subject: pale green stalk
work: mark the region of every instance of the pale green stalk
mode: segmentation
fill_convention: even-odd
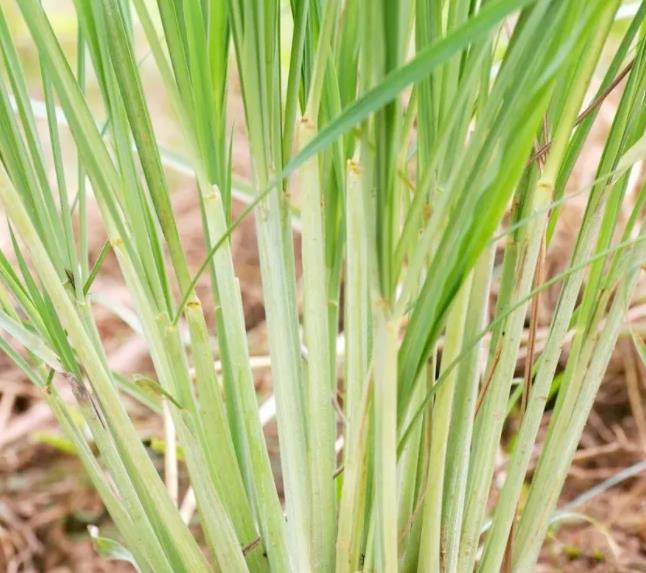
[[[179,494],[177,448],[176,433],[168,400],[164,399],[162,401],[164,432],[164,442],[165,446],[164,455],[164,481],[170,497],[177,507]]]
[[[284,238],[277,224],[280,217],[279,198],[269,197],[265,205],[260,206],[256,217],[259,241],[259,246],[267,320],[272,333],[269,340],[275,393],[277,405],[277,418],[282,455],[283,475],[285,480],[288,536],[288,542],[296,571],[309,569],[310,537],[310,483],[306,452],[306,436],[304,432],[304,403],[301,386],[300,344],[295,314],[294,301],[290,296],[293,291],[287,283],[294,275],[286,272],[281,251],[275,246],[283,244]]]
[[[367,228],[365,205],[361,183],[361,166],[351,159],[348,164],[346,195],[346,235],[347,239],[345,290],[345,327],[344,334],[345,352],[344,405],[346,420],[344,435],[347,444],[353,443],[355,431],[358,426],[356,419],[364,388],[367,383],[370,359],[370,347],[369,334],[371,328],[369,290]],[[347,459],[351,451],[346,446],[343,459]]]
[[[374,499],[373,503],[375,528],[374,539],[375,564],[378,569],[385,572],[396,571],[398,560],[397,501],[397,361],[399,321],[384,308],[385,303],[378,299],[373,303],[374,329],[374,440]]]
[[[411,542],[411,530],[414,525],[422,522],[422,497],[417,490],[419,486],[419,473],[427,471],[427,456],[423,455],[430,450],[424,440],[424,432],[426,428],[424,424],[418,424],[404,446],[398,454],[398,509],[397,524],[400,568],[410,550],[410,545],[419,543],[419,539]],[[426,395],[427,388],[423,381],[419,381],[411,401],[411,414],[402,422],[406,425],[410,423],[416,409],[420,407]],[[428,374],[425,370],[420,376],[428,379]],[[412,521],[415,514],[415,523]],[[419,494],[420,499],[416,499]]]
[[[328,280],[325,262],[325,252],[322,203],[318,165],[318,157],[313,157],[301,168],[300,191],[303,198],[301,212],[303,227],[302,237],[305,340],[307,348],[308,396],[307,412],[310,423],[309,449],[312,486],[312,571],[325,571],[330,569],[334,560],[335,516],[335,497],[334,486],[336,421],[333,405],[335,399],[335,386],[331,370],[328,310]],[[300,140],[304,145],[314,136],[314,127],[304,119],[300,128]]]
[[[343,487],[339,506],[338,531],[336,546],[336,572],[341,573],[352,573],[359,568],[359,557],[365,525],[357,516],[367,514],[365,508],[367,489],[368,443],[369,408],[365,398],[369,381],[369,352],[370,312],[368,269],[368,249],[366,232],[365,207],[361,182],[361,166],[351,159],[347,164],[346,213],[346,234],[348,247],[346,257],[345,294],[345,318],[344,341],[345,348],[344,409],[346,421],[344,431],[345,445],[343,455],[344,464]]]
[[[369,433],[371,397],[372,384],[366,379],[361,400],[357,405],[353,413],[354,422],[354,428],[351,441],[346,443],[346,449],[348,453],[344,467],[344,484],[339,509],[338,532],[336,544],[336,562],[334,572],[339,573],[353,573],[361,568],[360,555],[363,545],[363,539],[366,534],[364,521],[359,517],[369,514],[366,510],[369,457]]]
[[[454,369],[447,377],[436,394],[431,414],[431,438],[428,477],[428,489],[425,494],[418,570],[422,572],[440,571],[445,566],[446,548],[442,546],[442,519],[447,453],[456,383],[458,383],[458,370]],[[461,353],[472,278],[470,276],[463,284],[453,303],[453,307],[447,319],[447,326],[442,355],[443,370]]]
[[[422,514],[424,495],[427,487],[428,467],[428,461],[430,453],[430,437],[431,416],[425,415],[418,431],[418,442],[416,452],[418,456],[417,468],[415,474],[415,495],[413,508],[409,516],[409,520],[404,530],[399,530],[400,539],[400,572],[409,573],[417,570],[421,545],[420,541],[423,522]],[[423,374],[426,378],[425,384],[421,384],[422,390],[427,391],[436,384],[437,358],[437,351],[434,353],[426,372]]]
[[[448,446],[443,508],[441,545],[445,554],[444,566],[447,572],[457,571],[457,564],[460,548],[460,539],[463,522],[464,504],[467,493],[471,446],[478,391],[484,355],[483,344],[479,343],[473,348],[468,348],[468,354],[461,360],[457,375],[458,385],[456,383],[450,435],[448,439]],[[484,327],[489,307],[489,298],[495,253],[495,245],[491,245],[475,267],[464,330],[463,351],[474,332],[480,332]]]
[[[329,571],[333,568],[336,525],[335,491],[333,478],[336,462],[334,444],[336,437],[336,422],[333,402],[336,398],[336,379],[331,370],[333,363],[330,353],[328,274],[325,262],[326,256],[326,241],[324,221],[324,199],[319,170],[319,158],[315,155],[302,166],[300,180],[302,235],[302,248],[304,303],[303,311],[307,357],[308,388],[306,405],[309,422],[309,461],[311,480],[311,511],[312,545],[311,566],[313,571]],[[299,147],[304,148],[315,136],[322,92],[338,10],[338,2],[332,0],[326,3],[318,45],[311,86],[304,116],[299,125]]]

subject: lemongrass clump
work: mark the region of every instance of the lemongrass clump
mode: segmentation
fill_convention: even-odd
[[[527,572],[534,568],[581,433],[618,337],[646,252],[641,216],[646,188],[629,189],[646,151],[646,44],[643,39],[646,2],[555,0],[326,0],[182,0],[73,0],[79,30],[75,61],[67,56],[39,0],[20,0],[17,4],[38,55],[43,101],[34,99],[5,15],[0,7],[0,201],[10,226],[13,250],[0,258],[0,346],[41,390],[80,457],[120,533],[121,551],[142,571],[339,571]],[[255,215],[273,386],[270,404],[278,425],[284,497],[278,496],[257,404],[242,298],[230,241],[242,219]],[[156,377],[129,379],[110,368],[94,314],[96,277],[109,250],[116,255]],[[585,197],[586,209],[565,271],[551,278],[543,272],[572,172],[601,106],[611,92],[618,102],[593,181],[575,194]],[[178,170],[195,179],[206,256],[198,269],[190,267],[171,201],[168,170]],[[138,56],[144,41],[183,137],[184,147],[173,154],[159,145]],[[164,420],[165,471],[159,475],[121,398],[132,394]],[[229,110],[231,78],[240,82],[252,178],[242,183],[233,171]],[[109,239],[93,266],[88,254],[88,205],[95,202]],[[492,479],[506,421],[513,416],[518,428],[501,487]],[[537,344],[538,297],[555,284],[561,290],[544,339]],[[212,332],[195,286],[207,273],[216,307]],[[531,480],[526,476],[547,405],[552,409],[547,435]],[[70,131],[77,161],[63,161],[60,130]],[[185,464],[191,489],[178,492],[179,465]],[[202,530],[198,538],[187,528],[194,505]],[[90,71],[102,100],[97,102],[85,93]],[[232,217],[232,201],[248,203],[238,218]],[[71,385],[76,402],[63,400],[61,386]],[[302,308],[297,271],[296,260],[302,260]],[[295,251],[294,232],[301,233],[300,252]],[[518,381],[521,348],[526,363]]]

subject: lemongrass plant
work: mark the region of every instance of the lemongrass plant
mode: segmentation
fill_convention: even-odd
[[[16,1],[39,57],[42,102],[34,98],[5,15],[0,7],[0,200],[8,222],[13,252],[0,255],[0,346],[41,390],[76,450],[120,533],[119,548],[141,572],[318,571],[528,572],[534,569],[577,445],[618,336],[646,253],[646,230],[640,222],[646,189],[634,183],[645,151],[646,87],[645,1],[625,5],[619,0],[162,0],[73,0],[79,32],[75,60],[66,55],[40,0]],[[284,494],[278,496],[258,410],[242,300],[229,237],[250,213],[256,222]],[[133,379],[110,369],[94,315],[96,277],[108,250],[114,251],[154,367],[155,379]],[[603,102],[611,92],[617,105],[591,185],[577,192],[587,203],[566,268],[556,277],[545,277],[544,268],[572,172]],[[167,171],[180,167],[195,177],[206,255],[200,268],[190,267],[173,209]],[[154,63],[184,139],[179,159],[159,145],[138,61],[142,47]],[[238,189],[232,166],[228,86],[233,76],[240,81],[252,178]],[[138,398],[164,420],[164,475],[157,471],[126,408],[125,394]],[[97,260],[90,265],[88,207],[93,202],[99,210],[109,239]],[[558,285],[560,295],[541,345],[536,340],[539,296]],[[215,306],[215,329],[211,330],[194,286],[207,273]],[[191,488],[178,509],[178,465],[185,464]],[[63,160],[61,130],[71,132],[77,161]],[[536,452],[538,432],[547,407],[551,412],[547,435]],[[501,439],[508,418],[516,420],[513,448]],[[493,480],[501,444],[505,451],[503,480]],[[187,525],[193,498],[197,507],[198,537]],[[97,82],[100,103],[86,95],[88,76]],[[232,218],[235,197],[248,203],[240,218]],[[62,386],[71,386],[76,402],[63,400]],[[303,235],[298,253],[293,238],[295,228]],[[540,455],[530,476],[533,453]]]

